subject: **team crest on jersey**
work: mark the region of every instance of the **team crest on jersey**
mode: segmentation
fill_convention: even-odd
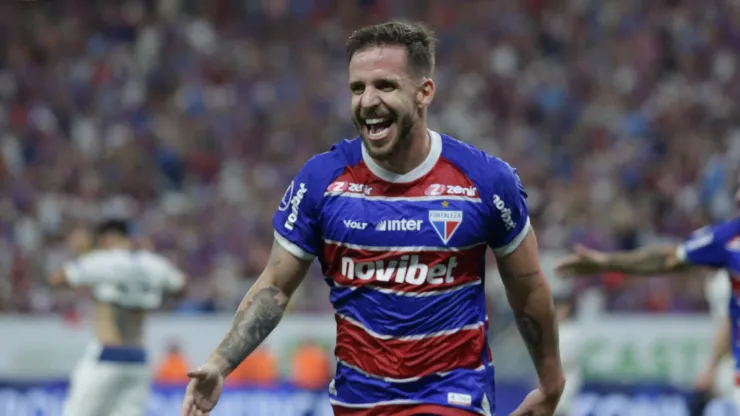
[[[463,211],[457,210],[458,211],[442,210],[429,210],[429,220],[436,232],[443,242],[446,245],[461,224],[463,219]]]

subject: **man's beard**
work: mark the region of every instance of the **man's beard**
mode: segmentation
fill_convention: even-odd
[[[368,154],[373,158],[377,160],[386,160],[399,152],[399,150],[407,148],[410,144],[411,135],[414,125],[413,115],[409,114],[405,114],[396,118],[395,122],[396,126],[396,137],[393,138],[389,146],[379,149],[373,146],[372,142],[365,137],[362,125],[358,127],[363,144]]]

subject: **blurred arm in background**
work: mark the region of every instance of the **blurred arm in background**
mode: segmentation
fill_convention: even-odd
[[[740,229],[740,218],[730,221],[700,228],[681,244],[670,246],[650,246],[622,252],[605,253],[579,245],[575,246],[575,253],[560,263],[556,269],[562,277],[590,275],[603,272],[616,271],[636,275],[654,275],[673,272],[698,267],[705,267],[715,269],[722,269],[726,267],[730,255],[727,248],[734,240]]]
[[[607,253],[576,245],[573,255],[563,260],[557,267],[557,273],[564,277],[572,277],[592,275],[604,272],[616,271],[634,275],[652,275],[683,270],[691,266],[683,259],[679,258],[680,246],[652,246],[628,251]]]

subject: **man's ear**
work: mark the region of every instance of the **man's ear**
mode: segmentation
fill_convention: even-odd
[[[436,88],[434,81],[430,78],[423,78],[421,84],[419,88],[416,96],[417,106],[420,108],[424,108],[428,107],[431,103],[433,99],[435,94]]]

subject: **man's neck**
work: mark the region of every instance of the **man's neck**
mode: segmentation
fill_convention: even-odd
[[[428,156],[431,150],[431,139],[425,123],[420,123],[412,132],[412,137],[410,138],[409,145],[403,149],[399,149],[397,153],[387,159],[381,160],[374,160],[378,165],[387,170],[402,175],[411,171],[423,163]]]

